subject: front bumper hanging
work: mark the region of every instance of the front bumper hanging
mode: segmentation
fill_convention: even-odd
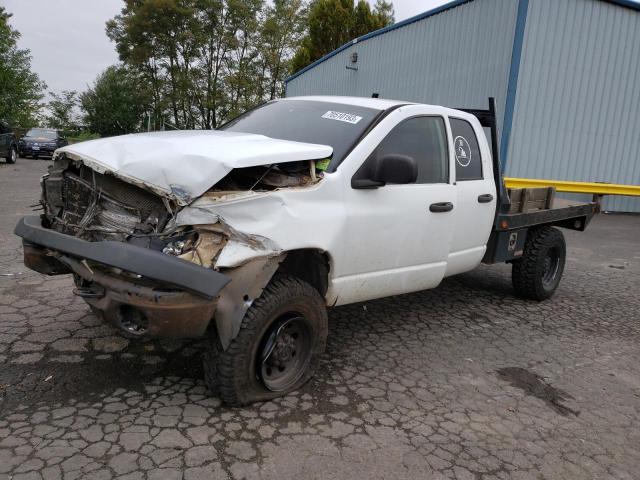
[[[56,251],[74,257],[121,269],[141,276],[145,278],[168,284],[213,299],[229,281],[228,277],[218,272],[160,252],[122,242],[112,241],[90,242],[42,227],[39,217],[29,216],[21,219],[13,232],[22,238],[28,245]],[[53,272],[37,270],[43,273],[51,274],[68,272]]]
[[[39,217],[23,217],[15,228],[15,234],[23,238],[25,265],[38,272],[50,275],[74,273],[82,280],[74,292],[83,297],[93,310],[107,320],[130,334],[175,337],[197,337],[203,335],[215,311],[218,293],[229,283],[230,278],[218,272],[160,252],[122,242],[110,241],[90,242],[42,227]],[[139,276],[141,281],[137,282],[135,278],[104,272],[104,268],[92,268],[88,262],[95,266],[116,268]],[[158,287],[149,286],[149,280]]]

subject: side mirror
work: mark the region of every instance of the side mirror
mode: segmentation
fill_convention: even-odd
[[[416,182],[418,171],[417,164],[414,158],[406,155],[394,154],[388,154],[376,160],[369,170],[369,174],[360,178],[353,178],[351,184],[353,189],[375,189],[388,183],[395,184],[408,184]]]
[[[378,160],[375,176],[377,180],[384,183],[401,184],[406,184],[413,183],[417,180],[418,171],[417,164],[414,158],[406,155],[394,154],[390,154],[384,156]]]

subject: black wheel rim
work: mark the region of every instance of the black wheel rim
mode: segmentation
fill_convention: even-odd
[[[311,340],[312,336],[309,324],[305,317],[298,314],[287,314],[274,322],[263,338],[258,355],[257,371],[262,382],[267,389],[275,392],[286,391],[298,382],[307,369],[311,358]]]
[[[547,254],[544,259],[544,263],[542,279],[543,286],[546,288],[551,287],[554,285],[557,277],[560,265],[560,256],[557,248],[552,248],[548,250]]]

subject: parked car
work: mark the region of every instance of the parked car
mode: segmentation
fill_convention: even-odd
[[[7,163],[12,164],[16,162],[18,157],[18,148],[15,135],[14,135],[12,130],[9,126],[5,124],[0,122],[0,157],[5,158]]]
[[[67,140],[62,136],[60,132],[54,129],[44,128],[34,128],[29,130],[19,141],[19,152],[22,157],[31,157],[35,158],[47,156],[52,157],[55,149],[68,145]]]
[[[227,404],[238,405],[272,398],[297,389],[311,377],[325,348],[328,331],[326,308],[433,288],[446,277],[475,269],[481,263],[511,262],[514,291],[527,299],[542,300],[552,297],[564,271],[566,249],[561,227],[583,231],[596,211],[595,203],[553,203],[552,196],[519,191],[519,204],[512,203],[500,176],[493,101],[489,110],[466,111],[400,101],[341,97],[298,97],[270,102],[239,117],[216,131],[179,131],[136,134],[84,142],[59,149],[49,173],[42,179],[42,216],[22,218],[14,232],[23,238],[25,266],[49,275],[73,273],[75,291],[96,313],[130,336],[208,337],[208,349],[204,358],[205,381]],[[482,126],[491,128],[491,150]]]

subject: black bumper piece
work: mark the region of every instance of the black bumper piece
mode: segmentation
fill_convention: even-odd
[[[208,298],[214,298],[231,279],[218,272],[160,252],[117,241],[110,241],[90,242],[42,227],[40,218],[35,216],[21,218],[13,233],[23,238],[26,243],[64,253],[71,256],[96,262],[109,266],[118,268],[141,276],[150,279],[203,295]]]

